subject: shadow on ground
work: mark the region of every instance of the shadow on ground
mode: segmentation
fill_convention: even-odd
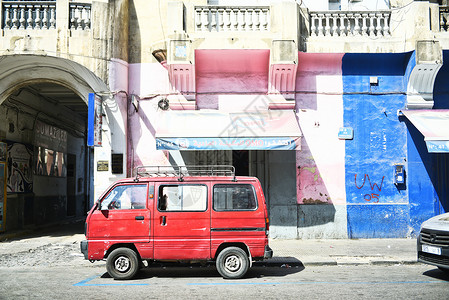
[[[142,268],[131,282],[135,280],[154,278],[221,278],[213,263],[209,263],[205,265],[197,264],[171,263],[154,263],[147,267]],[[306,268],[304,266],[299,260],[293,261],[293,258],[289,258],[289,262],[285,263],[277,262],[273,264],[266,262],[255,262],[244,277],[243,279],[262,278],[266,276],[275,277],[281,277],[300,272]],[[108,273],[104,273],[100,278],[112,278]]]
[[[437,268],[424,272],[423,275],[424,275],[431,278],[441,280],[448,281],[449,283],[449,269],[448,271],[444,271]]]

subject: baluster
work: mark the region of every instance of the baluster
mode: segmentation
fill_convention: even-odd
[[[216,16],[217,10],[215,8],[211,8],[210,11],[210,19],[211,29],[210,31],[212,32],[217,31],[217,25]]]
[[[205,7],[202,11],[202,31],[209,31],[209,10],[206,8]]]
[[[32,30],[33,26],[33,22],[32,9],[32,5],[29,5],[28,8],[28,13],[27,11],[28,16],[27,21],[27,28],[31,28]]]
[[[448,13],[446,12],[443,13],[444,21],[444,31],[447,31],[448,29]]]
[[[382,31],[381,20],[382,14],[377,13],[375,14],[376,18],[376,36],[382,36]]]
[[[81,30],[85,29],[86,12],[85,7],[83,6],[81,7],[80,8],[80,28]]]
[[[269,11],[268,9],[264,9],[263,8],[261,17],[261,22],[262,28],[260,28],[264,31],[267,31],[268,29],[268,25]]]
[[[44,29],[48,29],[48,15],[47,17],[48,11],[48,5],[44,5],[43,8],[43,13],[42,26]]]
[[[238,29],[238,10],[236,9],[232,9],[232,27],[233,31],[237,31]]]
[[[224,21],[225,13],[223,8],[219,8],[218,11],[218,22],[217,31],[224,31]]]
[[[17,24],[18,26],[18,9],[17,5],[14,5],[13,8],[13,14],[12,25],[13,23],[12,29],[16,29],[18,28]]]
[[[311,17],[310,32],[310,36],[314,37],[317,36],[316,30],[317,28],[315,24],[316,24],[317,16],[316,14],[311,13]]]
[[[343,14],[340,14],[340,25],[339,29],[340,33],[340,36],[346,36],[346,32],[345,29],[346,31],[345,22],[345,14],[341,13]]]
[[[326,21],[325,30],[325,34],[323,35],[328,36],[332,35],[330,33],[331,26],[330,28],[330,14],[325,14],[325,23]]]
[[[20,17],[19,22],[20,24],[19,29],[25,29],[26,27],[25,10],[25,6],[20,6]]]
[[[259,31],[260,31],[260,13],[261,13],[260,9],[256,9],[255,11],[254,9],[253,18],[253,22],[254,30]]]
[[[362,32],[362,36],[367,36],[367,32],[368,28],[366,23],[367,21],[368,14],[364,13],[362,15],[361,13],[362,22],[362,26],[361,30]]]
[[[201,10],[200,8],[196,8],[195,13],[196,14],[195,19],[195,24],[196,28],[195,26],[196,31],[201,31]]]
[[[56,20],[55,16],[56,10],[55,12],[56,8],[53,6],[51,6],[50,9],[50,29],[54,29],[56,28],[55,24],[56,26]]]
[[[357,14],[355,14],[355,19],[354,34],[355,36],[359,36],[360,34],[360,29],[359,22],[360,14],[355,13]]]
[[[348,20],[346,29],[347,35],[348,36],[353,36],[353,32],[351,26],[351,24],[353,19],[353,15],[352,13],[348,13],[347,16],[347,20]]]
[[[5,29],[11,29],[11,9],[10,5],[5,5]]]
[[[239,12],[239,29],[240,31],[244,31],[246,29],[246,25],[245,18],[246,10],[244,9],[240,9]]]
[[[375,32],[373,31],[375,31],[374,20],[375,15],[374,13],[370,13],[369,16],[369,20],[370,24],[369,29],[369,36],[373,37],[375,36]]]
[[[232,13],[231,9],[227,8],[226,7],[225,14],[226,18],[225,19],[225,29],[226,31],[230,31],[231,29],[232,22],[231,21],[231,13]]]
[[[440,31],[446,31],[444,18],[443,13],[440,9],[439,18],[440,16]]]
[[[383,31],[383,35],[385,36],[389,36],[390,34],[390,29],[388,23],[389,14],[387,13],[382,14],[383,16],[384,22]]]
[[[332,14],[333,20],[332,18],[333,23],[332,30],[332,36],[338,36],[338,29],[339,27],[337,25],[337,14]]]
[[[252,31],[253,30],[253,26],[252,15],[253,11],[252,9],[248,9],[246,12],[246,18],[247,28],[245,28],[249,31]]]
[[[85,26],[85,30],[90,30],[91,18],[91,12],[90,7],[86,7],[86,13]]]
[[[76,23],[75,14],[75,7],[71,6],[70,8],[71,12],[70,27],[71,30],[75,30],[75,21]]]
[[[318,32],[318,36],[324,36],[323,26],[322,22],[323,22],[324,15],[322,14],[318,14],[318,29],[317,27]]]
[[[41,27],[41,19],[40,15],[41,17],[40,5],[36,5],[35,8],[35,29],[39,29],[40,31]]]

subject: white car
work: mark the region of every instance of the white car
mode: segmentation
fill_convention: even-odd
[[[418,260],[420,262],[433,265],[444,271],[449,273],[449,213],[445,213],[431,218],[424,222],[423,222],[417,242]]]

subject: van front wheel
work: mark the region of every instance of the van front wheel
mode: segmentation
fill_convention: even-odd
[[[109,255],[106,262],[106,268],[109,275],[116,279],[121,280],[125,280],[133,278],[139,269],[139,260],[136,253],[132,250],[128,248],[119,248],[112,251]]]
[[[236,247],[228,247],[219,253],[216,263],[216,267],[218,271],[223,278],[228,279],[237,279],[243,277],[246,273],[249,267],[249,261],[248,256],[245,251],[240,248]]]

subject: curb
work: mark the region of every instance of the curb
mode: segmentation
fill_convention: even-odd
[[[331,258],[329,259],[324,258],[320,259],[311,259],[301,260],[297,258],[293,257],[273,257],[273,258],[263,261],[254,262],[253,265],[256,266],[284,267],[296,267],[319,266],[355,266],[370,265],[377,266],[400,265],[410,265],[419,264],[418,260],[404,259],[384,259],[364,261],[363,262],[352,260],[348,260],[344,262],[339,262],[336,260]]]

